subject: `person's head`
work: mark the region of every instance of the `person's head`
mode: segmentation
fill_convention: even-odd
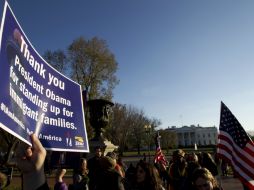
[[[148,168],[144,165],[146,164],[140,162],[140,163],[137,164],[136,173],[136,179],[137,183],[141,183],[145,181],[146,177],[146,173],[148,172]]]
[[[100,147],[95,147],[95,156],[97,157],[101,157],[102,155],[102,151]]]
[[[0,189],[1,189],[6,186],[7,182],[7,176],[4,174],[0,172]]]
[[[196,154],[198,158],[198,161],[201,166],[202,163],[202,158],[203,160],[202,156],[202,152],[200,152],[196,153]]]
[[[202,155],[202,164],[205,164],[213,162],[214,164],[214,161],[211,154],[206,152],[203,152]]]
[[[117,161],[117,162],[120,166],[124,166],[124,163],[122,157],[118,156]]]
[[[179,150],[175,150],[173,153],[173,162],[177,164],[179,167],[180,168],[182,169],[186,167],[185,152],[181,149],[177,149]]]
[[[174,162],[177,161],[184,159],[185,155],[185,152],[181,149],[177,149],[179,150],[175,150],[173,153],[173,160]]]
[[[73,184],[77,184],[81,182],[82,178],[82,176],[80,175],[74,175],[73,178]]]
[[[60,168],[56,170],[56,172],[55,176],[56,182],[62,182],[64,176],[66,172],[66,169],[65,169]]]
[[[108,170],[112,170],[114,169],[116,165],[116,161],[110,157],[108,156],[104,156],[100,158],[100,168],[104,171]]]
[[[188,155],[188,159],[187,162],[193,162],[198,163],[198,156],[193,152]]]
[[[80,169],[87,169],[87,160],[85,158],[81,158],[80,161]]]
[[[192,182],[196,189],[199,190],[212,190],[218,187],[218,185],[216,180],[212,174],[208,169],[204,168],[197,168],[193,173],[192,178]]]
[[[114,152],[108,152],[106,156],[107,156],[113,159],[116,164],[117,162],[117,154]]]
[[[139,184],[145,184],[143,185],[147,188],[145,189],[159,189],[161,182],[159,176],[158,170],[153,166],[148,163],[142,161],[138,163],[136,169],[136,182]]]

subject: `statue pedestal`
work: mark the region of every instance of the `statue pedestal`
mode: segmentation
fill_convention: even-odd
[[[103,154],[105,157],[108,152],[112,152],[117,149],[118,149],[118,146],[114,145],[111,141],[108,141],[107,139],[103,139],[101,138],[97,140],[91,140],[89,141],[90,153],[88,155],[88,160],[91,157],[93,157],[95,153],[95,149],[96,147],[100,147],[102,149],[103,153]]]
[[[112,141],[105,140],[104,143],[106,146],[104,151],[104,155],[107,155],[108,152],[112,152],[117,149],[118,149],[119,146],[117,146],[112,143],[110,142]]]
[[[109,115],[110,109],[114,104],[110,101],[102,99],[94,99],[88,101],[89,113],[89,120],[91,125],[94,129],[95,135],[93,139],[89,141],[90,153],[89,155],[88,153],[88,158],[95,154],[95,148],[100,147],[104,156],[109,152],[113,152],[114,150],[118,148],[118,146],[116,146],[106,139],[103,137],[104,128],[106,128],[109,122]]]

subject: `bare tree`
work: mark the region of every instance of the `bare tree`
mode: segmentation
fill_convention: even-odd
[[[55,68],[60,72],[70,77],[81,85],[86,92],[89,99],[104,98],[108,100],[112,100],[113,94],[113,90],[119,82],[115,73],[117,72],[118,66],[114,55],[107,46],[106,41],[95,37],[89,40],[87,40],[81,37],[72,42],[68,47],[68,48],[65,54],[63,50],[52,51],[48,50],[44,53],[44,58]]]
[[[166,130],[160,130],[161,142],[161,146],[164,150],[165,148],[167,152],[167,154],[170,148],[174,148],[176,147],[177,139],[177,134],[174,132]]]
[[[49,50],[47,50],[44,54],[44,56],[45,60],[49,63],[57,70],[63,74],[68,74],[66,73],[67,67],[67,58],[64,52],[65,51],[59,50],[53,52]]]
[[[145,146],[152,145],[153,140],[153,136],[155,128],[160,125],[159,120],[155,119],[150,119],[145,115],[144,111],[130,105],[128,106],[115,103],[115,106],[113,107],[112,120],[109,127],[106,132],[108,138],[113,142],[119,146],[119,150],[121,154],[127,149],[136,149],[140,155],[141,148]],[[150,124],[151,128],[148,135],[146,132],[144,126]]]
[[[119,81],[115,74],[118,65],[113,54],[109,50],[105,41],[95,37],[90,40],[86,40],[81,37],[76,40],[69,46],[68,51],[68,58],[71,64],[72,70],[71,77],[81,85],[87,91],[89,99],[94,98],[104,98],[110,100],[112,99],[113,95],[112,91]]]
[[[3,153],[4,151],[4,157],[1,158],[0,166],[1,165],[10,165],[11,157],[16,146],[19,141],[19,139],[9,133],[5,131],[1,128],[0,129],[0,139],[2,139],[0,148],[1,147]]]

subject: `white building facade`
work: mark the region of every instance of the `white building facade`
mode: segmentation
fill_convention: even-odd
[[[217,144],[218,132],[217,128],[215,126],[213,127],[203,127],[191,125],[190,127],[186,126],[184,126],[180,128],[173,127],[166,129],[177,134],[177,140],[176,145],[181,146],[194,146],[195,144],[199,146],[214,145],[216,145]]]

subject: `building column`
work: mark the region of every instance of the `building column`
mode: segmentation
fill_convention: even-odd
[[[184,146],[185,143],[184,138],[184,132],[182,132],[182,141],[181,145]]]

